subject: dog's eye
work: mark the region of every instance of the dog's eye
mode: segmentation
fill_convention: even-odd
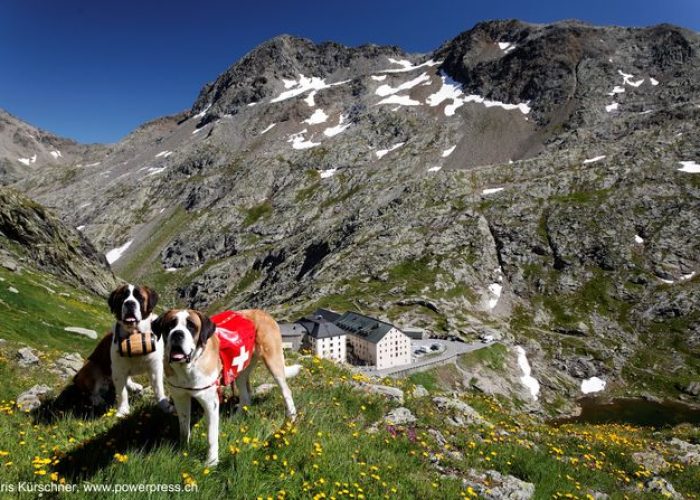
[[[187,320],[186,323],[187,328],[191,331],[195,331],[196,327],[195,323],[193,321],[189,320]]]

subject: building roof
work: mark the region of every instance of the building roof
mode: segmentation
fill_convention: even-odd
[[[302,326],[311,337],[318,339],[340,336],[346,335],[346,332],[336,326],[333,322],[316,315],[316,317],[308,317],[300,319],[297,323]]]
[[[331,322],[335,322],[342,315],[333,311],[326,309],[320,308],[315,311],[309,316],[306,318],[324,319]]]
[[[304,326],[298,323],[279,323],[279,325],[282,337],[294,337],[301,336],[307,333],[307,331]]]
[[[347,312],[334,322],[338,327],[352,334],[362,338],[372,343],[377,343],[394,327],[392,324],[367,316],[354,312]]]

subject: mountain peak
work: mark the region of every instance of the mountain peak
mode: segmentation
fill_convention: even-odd
[[[283,33],[259,45],[230,67],[213,82],[203,87],[191,110],[192,115],[208,110],[204,123],[224,114],[236,114],[240,107],[257,102],[280,91],[284,87],[283,79],[297,79],[300,75],[323,78],[333,76],[339,79],[359,73],[364,73],[378,68],[378,55],[406,58],[406,54],[399,48],[394,46],[365,45],[358,47],[348,47],[332,41],[317,43],[310,40]]]

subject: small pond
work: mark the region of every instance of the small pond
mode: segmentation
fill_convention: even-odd
[[[666,426],[673,426],[683,423],[700,424],[700,408],[673,401],[656,402],[640,398],[618,398],[614,399],[594,398],[583,398],[577,402],[583,410],[579,416],[556,419],[552,423],[556,425],[571,423],[581,423],[598,424],[613,423],[660,428]]]

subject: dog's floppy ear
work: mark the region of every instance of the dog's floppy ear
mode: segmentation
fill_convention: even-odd
[[[208,340],[214,333],[216,329],[216,326],[212,320],[207,316],[196,310],[196,314],[200,317],[201,327],[197,344],[198,347],[203,348]]]
[[[143,291],[147,294],[147,305],[146,310],[144,313],[144,317],[151,314],[154,310],[159,300],[159,296],[157,292],[149,287],[142,287]]]
[[[125,285],[118,286],[114,291],[112,291],[107,301],[111,311],[115,315],[119,313],[118,307],[119,307],[118,301],[124,290]]]
[[[164,326],[163,323],[164,314],[155,319],[151,324],[151,330],[154,335],[158,338],[162,337],[164,332],[163,329]]]

